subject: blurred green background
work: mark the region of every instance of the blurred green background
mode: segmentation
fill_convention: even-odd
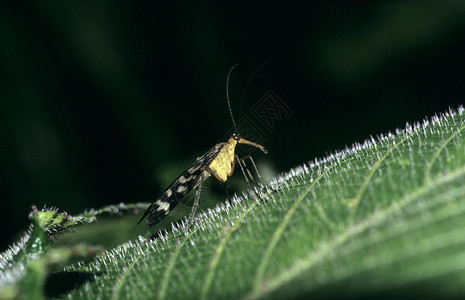
[[[132,1],[3,1],[0,8],[0,177],[2,251],[29,225],[27,216],[31,206],[54,206],[73,214],[89,208],[122,202],[149,202],[159,195],[176,176],[213,145],[226,137],[232,126],[225,100],[225,82],[227,73],[234,64],[240,64],[231,76],[230,91],[233,109],[237,119],[249,112],[251,107],[270,90],[293,112],[290,116],[276,121],[272,130],[265,130],[263,143],[270,152],[268,156],[255,152],[255,158],[280,172],[377,134],[383,133],[457,106],[464,102],[465,32],[465,1],[459,1],[335,1],[313,1],[302,3],[240,3]],[[254,77],[241,106],[241,95],[250,77],[263,62],[268,64]]]

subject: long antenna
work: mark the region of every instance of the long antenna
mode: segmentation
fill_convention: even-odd
[[[256,69],[249,79],[245,88],[241,96],[240,105],[239,115],[241,118],[243,105],[244,102],[246,93],[252,81],[256,75],[267,63],[268,62],[264,62]]]
[[[235,64],[229,71],[227,76],[226,85],[226,94],[227,102],[229,110],[231,117],[236,133],[238,133],[236,124],[234,118],[233,113],[231,107],[229,96],[229,84],[230,76],[232,72],[238,65],[239,64]]]

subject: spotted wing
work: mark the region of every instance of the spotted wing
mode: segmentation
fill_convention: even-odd
[[[150,205],[141,218],[138,223],[139,224],[144,218],[148,216],[147,223],[148,226],[152,226],[158,223],[166,217],[184,196],[199,184],[206,166],[216,157],[218,153],[223,147],[223,143],[216,145],[199,158],[197,160],[191,167],[180,175],[165,191],[157,200]],[[204,180],[208,177],[209,173],[205,172],[206,173],[203,177]]]

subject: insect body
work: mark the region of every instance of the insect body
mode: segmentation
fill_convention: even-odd
[[[238,133],[234,133],[227,142],[223,142],[216,145],[206,152],[203,156],[199,157],[193,165],[179,176],[165,191],[158,199],[149,206],[137,224],[147,217],[147,225],[152,226],[163,220],[186,194],[190,192],[193,188],[197,188],[193,207],[187,222],[186,232],[192,221],[199,202],[202,182],[213,174],[220,182],[225,182],[233,173],[236,163],[238,163],[246,178],[247,182],[249,182],[242,166],[244,159],[249,158],[254,166],[258,176],[260,176],[251,157],[250,156],[240,159],[235,153],[236,144],[247,144],[258,148],[266,154],[267,150],[261,145],[243,138]],[[230,105],[228,93],[227,94],[227,101],[232,120],[235,128],[236,126]],[[229,76],[234,66],[230,71],[228,75],[226,87],[228,89]]]
[[[261,145],[243,138],[235,132],[227,142],[220,143],[214,146],[202,156],[198,158],[196,162],[176,179],[157,200],[150,205],[138,223],[139,224],[144,218],[148,216],[147,225],[152,226],[158,223],[165,218],[178,203],[180,199],[188,193],[194,188],[198,186],[212,174],[221,182],[225,182],[229,176],[233,174],[234,168],[236,163],[240,163],[240,160],[235,153],[235,148],[238,143],[251,145],[257,147],[266,154],[267,150]],[[193,210],[189,219],[191,219],[198,204],[198,197],[196,194]],[[199,187],[197,192],[201,191]]]

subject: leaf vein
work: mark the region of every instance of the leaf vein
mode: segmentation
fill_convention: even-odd
[[[189,232],[182,241],[176,248],[174,252],[172,254],[170,258],[165,271],[162,279],[160,285],[158,296],[159,299],[165,299],[167,294],[168,289],[168,285],[175,266],[181,250],[190,236],[200,228],[200,226],[198,226],[189,231]]]
[[[409,138],[412,136],[413,132],[408,134],[406,133],[399,143],[395,143],[392,148],[391,146],[388,150],[384,155],[377,159],[377,161],[373,164],[357,192],[355,197],[350,200],[350,206],[354,208],[352,211],[351,223],[353,223],[360,203],[363,195],[375,173],[379,168],[384,160],[396,149]]]
[[[431,177],[432,167],[439,157],[441,153],[445,148],[448,143],[462,131],[465,129],[465,122],[463,122],[462,126],[459,127],[450,137],[443,141],[433,154],[430,161],[426,164],[424,178],[424,184],[427,184],[431,182]]]
[[[328,168],[310,184],[296,200],[292,206],[287,212],[281,222],[277,227],[269,241],[268,245],[256,271],[254,283],[254,289],[257,290],[259,289],[261,284],[267,267],[271,259],[272,254],[283,234],[285,229],[289,223],[294,213],[297,209],[301,202],[311,190],[320,179],[332,169],[335,166],[333,165]]]
[[[253,299],[262,298],[286,283],[292,280],[309,269],[318,262],[323,260],[327,255],[331,253],[331,250],[343,244],[348,240],[369,228],[384,221],[389,216],[403,208],[418,198],[437,187],[450,182],[465,174],[465,165],[453,172],[439,179],[434,184],[424,185],[420,187],[398,200],[393,200],[393,203],[384,211],[377,211],[370,217],[359,223],[351,225],[343,232],[326,244],[321,246],[319,251],[312,253],[298,261],[298,263],[284,270],[274,277],[262,283],[259,290],[253,290],[250,294],[246,295],[245,299]]]
[[[243,211],[233,226],[229,227],[217,247],[214,247],[215,251],[211,260],[210,261],[208,270],[203,286],[202,286],[200,299],[208,299],[208,294],[211,288],[216,270],[220,259],[226,247],[226,245],[233,232],[238,229],[242,222],[241,222],[250,211],[256,206],[257,202],[255,201],[244,211]],[[227,226],[230,223],[226,223]],[[225,232],[222,229],[221,232]]]

